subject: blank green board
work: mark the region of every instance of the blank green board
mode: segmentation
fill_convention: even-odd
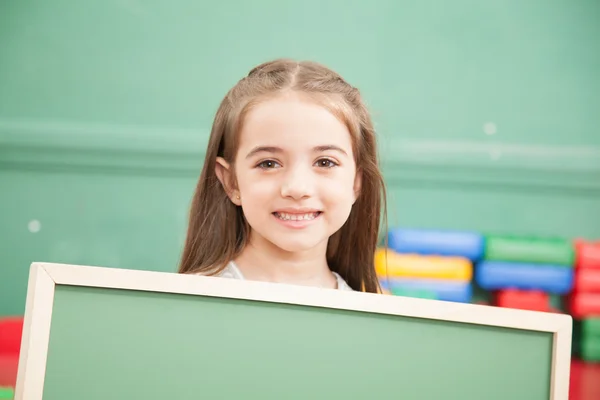
[[[382,398],[427,399],[547,400],[551,398],[551,386],[554,333],[546,332],[319,306],[211,296],[57,284],[55,288],[43,391],[43,400],[96,399],[284,399],[363,399]],[[408,302],[431,309],[455,306],[442,302],[373,294],[365,296],[365,301]],[[325,290],[326,295],[344,304],[363,299],[363,294]],[[474,310],[498,311],[491,307],[456,304]],[[215,285],[228,285],[230,280],[209,277]],[[300,297],[322,292],[297,288]],[[511,310],[522,317],[527,312]],[[32,318],[29,306],[27,318]]]
[[[216,298],[139,292],[127,293],[118,290],[74,287],[67,287],[57,289],[44,400],[127,398],[139,396],[145,399],[246,398],[260,399],[359,398],[367,399],[376,394],[406,398],[499,399],[548,399],[552,340],[552,334],[455,324],[357,312]],[[512,382],[508,387],[500,386],[502,382]],[[429,370],[427,374],[414,372]]]

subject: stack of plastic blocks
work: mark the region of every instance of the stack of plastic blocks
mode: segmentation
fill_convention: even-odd
[[[585,361],[600,362],[600,242],[590,242],[579,240],[575,242],[576,255],[574,288],[569,301],[570,313],[580,326],[574,333],[574,340],[578,340],[580,357]]]
[[[574,250],[572,242],[561,238],[547,238],[505,235],[486,235],[485,240],[485,248],[483,258],[476,266],[475,273],[475,281],[482,288],[494,294],[494,305],[503,307],[549,312],[559,311],[551,305],[551,296],[561,297],[572,290],[574,278]]]
[[[466,303],[471,301],[473,291],[472,286],[473,267],[474,261],[480,258],[483,251],[483,238],[480,234],[468,232],[418,229],[405,229],[397,228],[390,230],[388,237],[388,249],[379,248],[375,257],[375,265],[379,280],[383,290],[394,295],[424,298],[443,301],[460,302]]]

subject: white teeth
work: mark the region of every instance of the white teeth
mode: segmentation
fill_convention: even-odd
[[[280,219],[285,220],[299,221],[306,220],[312,220],[316,218],[318,214],[318,212],[302,214],[298,214],[278,213],[276,211],[275,215]]]

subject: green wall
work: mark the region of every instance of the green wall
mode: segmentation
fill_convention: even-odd
[[[600,28],[600,3],[594,0],[468,1],[443,2],[308,0],[301,3],[269,0],[248,2],[142,1],[1,1],[0,7],[0,315],[23,313],[29,263],[35,260],[174,271],[185,232],[185,219],[214,112],[224,93],[255,64],[280,56],[318,60],[334,68],[362,90],[373,113],[380,136],[385,177],[389,187],[390,225],[397,225],[600,238]]]

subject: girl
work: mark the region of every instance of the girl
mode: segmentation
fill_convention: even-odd
[[[371,119],[358,91],[333,71],[316,63],[279,59],[255,67],[227,93],[216,113],[203,167],[192,202],[188,230],[179,272],[350,290],[380,292],[374,264],[382,206],[385,214],[385,189],[378,163],[375,134]]]

